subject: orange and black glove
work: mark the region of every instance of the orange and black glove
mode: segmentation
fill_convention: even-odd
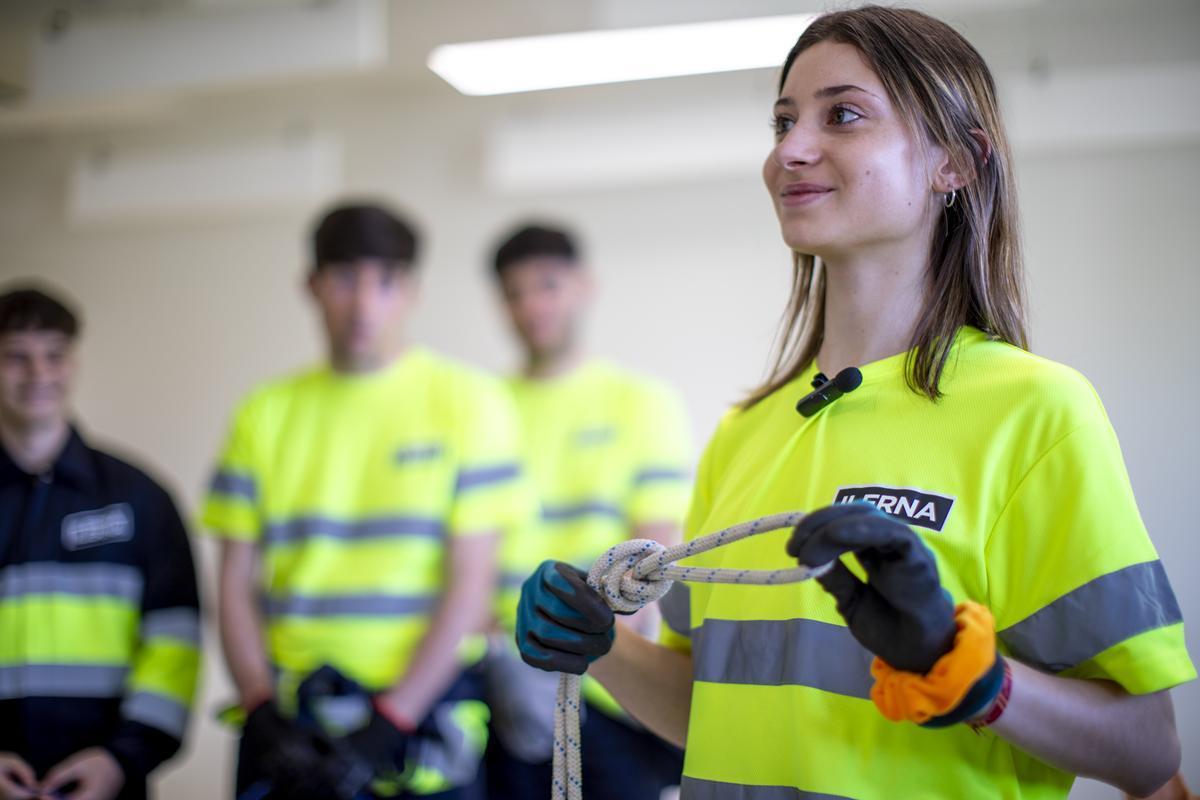
[[[835,598],[838,610],[855,639],[877,657],[871,669],[876,681],[871,697],[889,720],[907,719],[935,728],[970,719],[989,708],[1001,690],[1005,672],[1003,660],[996,652],[991,615],[983,606],[965,602],[957,610],[940,583],[935,558],[910,528],[866,502],[832,505],[807,515],[793,531],[786,552],[808,568],[834,561],[834,567],[817,581]],[[866,573],[867,582],[858,579],[838,558],[853,552]]]

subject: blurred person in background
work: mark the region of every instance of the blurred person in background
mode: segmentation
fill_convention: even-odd
[[[681,794],[685,800],[772,798],[1066,798],[1076,775],[1092,776],[1137,796],[1155,792],[1179,769],[1180,753],[1170,689],[1197,677],[1187,650],[1181,611],[1138,509],[1115,433],[1096,391],[1079,372],[1027,352],[1023,262],[1012,160],[990,70],[975,48],[950,26],[916,10],[866,6],[820,16],[805,29],[784,60],[774,104],[774,145],[766,155],[762,174],[793,262],[793,285],[774,369],[761,386],[725,415],[700,461],[686,533],[689,539],[782,512],[808,512],[794,528],[745,539],[686,560],[687,566],[739,570],[831,567],[815,580],[770,587],[689,582],[690,637],[665,628],[659,644],[617,625],[603,596],[550,561],[524,584],[517,625],[522,657],[542,668],[593,674],[641,722],[687,748]]]
[[[169,494],[142,470],[87,443],[72,420],[70,401],[78,370],[79,320],[64,302],[37,288],[18,288],[0,294],[0,800],[49,797],[76,800],[139,800],[147,797],[147,775],[180,750],[195,692],[200,658],[200,625],[196,575],[185,527]]]
[[[404,334],[417,296],[418,237],[409,222],[378,204],[348,204],[331,209],[314,228],[308,292],[322,320],[329,361],[257,388],[239,405],[205,505],[204,522],[221,541],[219,617],[224,654],[246,716],[238,757],[237,792],[244,798],[478,797],[488,714],[473,663],[479,660],[494,590],[498,540],[529,513],[519,462],[516,415],[500,383],[408,342]]]
[[[494,721],[488,759],[489,792],[493,798],[545,798],[550,792],[555,677],[521,663],[513,647],[512,633],[520,584],[546,559],[562,561],[565,569],[585,570],[609,548],[629,538],[653,539],[668,545],[677,543],[690,487],[688,421],[681,402],[666,385],[586,354],[580,333],[593,293],[593,282],[573,235],[558,227],[528,224],[512,231],[496,249],[492,262],[495,280],[524,361],[520,372],[507,380],[521,419],[524,454],[540,504],[540,520],[503,542],[499,617],[508,634],[493,643],[488,664],[488,682]],[[597,682],[585,681],[584,794],[591,800],[657,800],[664,788],[679,784],[683,754],[629,718]],[[622,621],[645,634],[656,629],[659,618],[656,605]],[[664,598],[665,613],[678,597]]]

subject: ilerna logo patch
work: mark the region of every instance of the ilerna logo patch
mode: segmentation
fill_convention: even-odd
[[[936,494],[917,489],[880,486],[847,486],[838,489],[834,503],[845,503],[861,501],[869,502],[886,513],[904,520],[910,524],[941,532],[956,498]]]

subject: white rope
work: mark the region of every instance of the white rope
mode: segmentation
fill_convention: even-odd
[[[797,567],[775,570],[743,570],[676,566],[675,562],[751,536],[797,525],[805,514],[791,511],[751,520],[670,548],[651,540],[637,539],[624,542],[610,549],[593,564],[587,581],[616,612],[630,613],[664,596],[675,580],[696,582],[767,585],[794,583],[823,575],[833,564],[813,568]],[[560,678],[555,709],[552,800],[582,800],[582,779],[580,721],[580,675],[562,673]]]

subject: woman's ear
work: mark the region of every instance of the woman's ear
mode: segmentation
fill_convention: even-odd
[[[937,164],[933,178],[932,188],[935,193],[946,194],[962,188],[969,182],[970,174],[964,175],[955,165],[948,154],[942,151],[940,160]]]
[[[982,129],[975,128],[968,131],[972,141],[971,152],[972,160],[969,164],[956,165],[947,153],[939,147],[940,161],[935,172],[933,186],[934,192],[945,193],[962,189],[975,179],[979,169],[987,165],[992,155],[992,147],[990,139]]]

